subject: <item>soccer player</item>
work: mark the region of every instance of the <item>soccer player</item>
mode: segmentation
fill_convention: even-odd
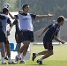
[[[1,20],[5,20],[6,18],[0,14],[0,49],[2,57],[1,60],[2,60],[2,64],[6,64],[5,60],[4,62],[5,50],[5,45],[4,41],[5,35],[3,31],[2,30],[2,25]]]
[[[5,57],[3,57],[7,60],[8,60],[7,55],[7,51],[5,46]],[[5,17],[1,15],[0,15],[0,19],[2,20],[3,18],[3,21]],[[0,12],[0,14],[2,14],[2,12]]]
[[[17,15],[15,15],[16,18],[15,19],[13,23],[12,24],[12,28],[15,24],[15,30],[16,28],[15,34],[15,38],[17,45],[17,51],[19,54],[19,50],[21,45],[21,35],[18,22],[19,22]]]
[[[29,5],[28,4],[24,4],[22,7],[23,12],[18,14],[17,17],[18,15],[19,20],[19,24],[21,32],[21,34],[23,45],[20,49],[20,51],[18,55],[16,57],[16,61],[18,61],[18,59],[21,53],[23,53],[22,58],[20,62],[21,63],[25,63],[24,59],[26,55],[28,47],[29,47],[30,42],[33,42],[34,40],[33,32],[33,28],[32,19],[39,18],[52,17],[53,15],[52,14],[44,15],[36,15],[29,13],[28,14],[29,9]]]
[[[2,26],[2,31],[3,31],[5,35],[3,39],[4,39],[5,46],[7,50],[8,58],[8,64],[13,64],[15,63],[11,60],[11,56],[9,43],[7,36],[7,33],[6,28],[7,24],[9,24],[11,28],[12,23],[11,25],[11,21],[7,15],[8,15],[9,11],[7,8],[3,8],[3,13],[0,15],[5,16],[6,19],[5,20],[1,20]]]
[[[46,50],[45,50],[38,53],[34,53],[32,54],[32,61],[34,61],[36,57],[40,55],[44,55],[44,56],[37,60],[37,62],[38,64],[42,64],[42,60],[48,58],[50,56],[53,55],[53,45],[52,45],[52,40],[55,39],[56,41],[60,42],[63,44],[66,42],[60,39],[57,36],[60,29],[60,26],[62,26],[64,24],[64,16],[60,16],[57,18],[57,23],[55,23],[48,26],[40,34],[38,34],[38,37],[41,37],[42,35],[46,31],[45,35],[44,35],[44,37],[43,37],[43,45]],[[46,30],[47,30],[47,31]]]

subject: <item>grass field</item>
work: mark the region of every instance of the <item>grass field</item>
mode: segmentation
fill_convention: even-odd
[[[66,44],[64,45],[54,45],[54,55],[44,60],[43,61],[43,65],[39,65],[42,66],[67,66],[67,45]],[[36,58],[34,62],[31,60],[31,57],[30,58],[30,60],[25,60],[26,62],[26,64],[18,64],[20,63],[14,65],[17,66],[39,66],[36,62],[37,59],[41,57],[42,56],[40,56]],[[31,55],[32,55],[32,52],[38,52],[44,50],[43,46],[41,45],[32,45],[31,51]],[[9,64],[5,65],[6,66],[15,66],[11,64],[12,65],[7,65]],[[3,66],[1,63],[0,65]]]

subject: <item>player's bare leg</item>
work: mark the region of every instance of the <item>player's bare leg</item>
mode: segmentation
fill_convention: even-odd
[[[49,57],[49,56],[53,55],[53,50],[46,50],[48,51],[44,51],[37,53],[39,54],[35,53],[35,58],[40,55],[44,55],[44,56],[37,60],[38,65],[39,64],[42,64],[42,60]],[[36,56],[36,54],[37,54],[37,55]]]
[[[24,60],[25,57],[27,52],[28,46],[29,48],[30,41],[24,41],[23,43],[25,48],[24,49],[23,51],[21,47],[21,50],[19,51],[23,52],[23,53],[20,63],[25,63]]]
[[[47,53],[48,52],[47,48],[45,51],[42,51],[38,53],[33,53],[32,56],[32,60],[33,62],[38,55],[43,55]]]
[[[1,51],[2,59],[1,57],[2,63],[2,64],[6,64],[5,60],[4,62],[5,53],[5,49],[4,42],[0,42],[0,47],[2,48]]]

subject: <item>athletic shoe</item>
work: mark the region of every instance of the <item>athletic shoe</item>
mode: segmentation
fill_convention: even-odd
[[[32,56],[32,61],[34,61],[36,57],[36,53],[33,53]]]
[[[8,60],[8,58],[6,57],[3,59]]]
[[[42,61],[37,60],[37,63],[40,65],[42,65]]]
[[[2,62],[1,64],[8,64],[6,62]]]
[[[12,62],[8,62],[8,64],[16,64],[16,62],[10,61]]]
[[[18,62],[19,58],[16,56],[15,58],[15,62]]]
[[[25,64],[27,62],[23,61],[20,61],[20,64]]]

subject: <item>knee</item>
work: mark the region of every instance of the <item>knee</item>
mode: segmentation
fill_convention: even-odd
[[[27,48],[29,47],[29,44],[27,44],[23,45]]]
[[[50,56],[54,54],[53,51],[49,51],[47,52],[51,55]]]
[[[55,54],[53,53],[52,51],[51,55]]]
[[[50,53],[51,57],[54,53],[52,52]]]

